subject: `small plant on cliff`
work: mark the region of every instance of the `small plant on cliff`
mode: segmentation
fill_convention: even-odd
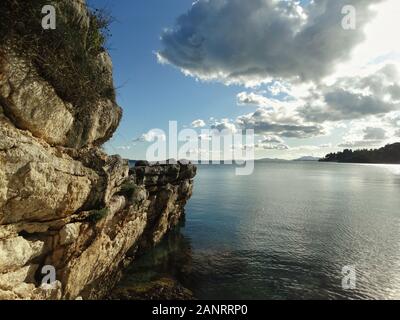
[[[135,191],[137,187],[137,186],[134,182],[130,181],[127,181],[122,184],[121,189],[119,193],[129,199],[131,199],[132,198]]]
[[[14,52],[31,61],[43,78],[51,83],[60,97],[78,107],[95,101],[102,98],[115,99],[115,91],[110,75],[99,62],[97,58],[99,54],[105,51],[106,42],[110,35],[109,28],[112,18],[103,10],[89,10],[87,18],[84,12],[76,9],[80,2],[68,0],[28,0],[0,0],[0,46],[11,48]],[[55,30],[43,30],[41,23],[43,16],[41,12],[43,6],[48,4],[55,5],[57,21]],[[88,25],[85,21],[89,21]]]
[[[98,222],[106,217],[109,213],[109,209],[107,208],[102,208],[104,209],[96,210],[92,211],[87,220],[90,222],[94,222],[94,223]]]

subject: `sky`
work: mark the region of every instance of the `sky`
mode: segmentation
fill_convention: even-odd
[[[347,148],[377,148],[389,143],[400,141],[400,42],[398,38],[400,5],[398,0],[324,0],[302,1],[280,0],[141,0],[88,0],[89,6],[107,9],[114,18],[108,45],[114,66],[114,76],[118,103],[124,110],[123,120],[113,139],[104,145],[107,152],[131,159],[144,159],[149,146],[157,139],[167,139],[156,128],[168,133],[169,121],[177,121],[179,130],[189,128],[197,130],[214,129],[235,133],[248,129],[255,130],[255,141],[245,147],[254,151],[255,158],[273,158],[292,159],[304,156],[320,156]],[[190,158],[195,158],[207,150],[191,150]]]

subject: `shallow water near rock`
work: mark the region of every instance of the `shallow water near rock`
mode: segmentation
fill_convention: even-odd
[[[131,266],[119,286],[155,280],[165,277],[176,279],[200,299],[400,299],[400,166],[340,164],[309,162],[257,162],[254,175],[241,177],[235,175],[235,166],[199,166],[193,197],[187,205],[185,221],[178,231],[172,233],[156,248],[145,255]],[[356,272],[356,289],[344,290],[342,286],[342,269],[346,266],[354,267]]]

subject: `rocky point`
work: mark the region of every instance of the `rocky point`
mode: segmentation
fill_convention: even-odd
[[[138,254],[159,243],[165,234],[178,223],[184,211],[184,207],[192,192],[196,167],[190,163],[164,164],[150,164],[146,162],[137,162],[135,168],[129,168],[128,161],[116,156],[109,156],[102,151],[101,145],[112,137],[122,116],[122,109],[116,104],[115,99],[104,98],[81,105],[74,105],[60,96],[51,81],[43,77],[29,57],[20,54],[4,43],[0,43],[0,299],[92,299],[106,297],[120,277],[123,269],[136,258]],[[112,61],[106,52],[100,52],[93,61],[104,70],[104,76],[112,83]],[[86,6],[82,0],[74,6],[73,18],[78,20],[83,27],[89,24]],[[43,266],[53,266],[56,272],[56,282],[52,285],[42,284]]]

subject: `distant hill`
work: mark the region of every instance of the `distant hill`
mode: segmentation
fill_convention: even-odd
[[[346,149],[342,152],[335,153],[331,153],[327,155],[319,161],[326,162],[356,163],[371,163],[394,164],[400,164],[400,143],[396,143],[388,145],[379,149],[369,149],[356,150]]]
[[[264,158],[255,160],[257,162],[284,162],[289,160],[287,160],[277,158]]]
[[[295,161],[319,161],[320,159],[319,157],[307,156],[303,156],[303,157],[296,159],[292,160]]]

